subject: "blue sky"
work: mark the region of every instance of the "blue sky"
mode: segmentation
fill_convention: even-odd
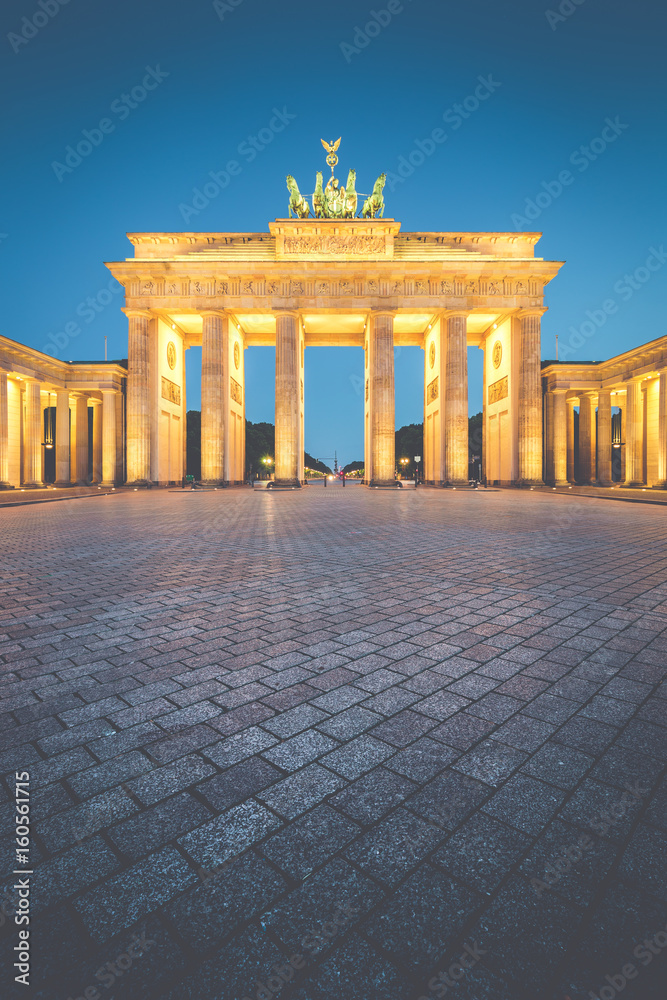
[[[140,0],[9,0],[3,5],[0,72],[3,85],[4,194],[0,226],[0,257],[4,282],[3,334],[41,349],[73,322],[80,330],[59,353],[64,359],[102,358],[106,334],[111,358],[127,355],[127,325],[103,262],[130,255],[126,231],[260,231],[286,211],[285,175],[292,172],[306,190],[324,158],[319,139],[342,136],[341,171],[356,167],[362,191],[383,170],[396,174],[401,161],[436,128],[443,127],[448,137],[413,175],[386,188],[387,213],[409,230],[541,230],[540,254],[567,263],[546,294],[549,310],[543,321],[543,358],[553,358],[556,333],[574,360],[599,360],[664,334],[663,305],[667,259],[660,258],[666,233],[664,185],[665,139],[664,6],[657,2],[500,0],[416,0],[338,1],[335,6],[297,0]],[[313,349],[306,353],[306,448],[317,457],[359,458],[363,455],[362,351]],[[247,351],[247,415],[251,420],[273,419],[273,354],[267,349]],[[397,356],[397,425],[421,420],[422,352],[405,349]],[[243,166],[224,191],[185,223],[182,206],[192,203],[193,191],[234,158]],[[63,171],[64,153],[107,118],[107,132],[81,163]],[[268,126],[276,108],[294,118],[251,158],[245,143]],[[464,120],[454,108],[475,90],[480,78],[493,81],[493,93]],[[481,408],[481,353],[470,351],[470,411]],[[188,403],[198,403],[198,351],[188,351]],[[151,70],[153,88],[141,102],[124,100]],[[376,11],[383,26],[364,30]],[[611,300],[616,308],[607,316],[602,305]]]

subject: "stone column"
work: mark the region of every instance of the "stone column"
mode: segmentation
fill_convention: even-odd
[[[6,372],[0,370],[0,489],[8,489],[12,487],[9,481],[9,421],[8,398],[8,377]]]
[[[105,486],[111,486],[115,484],[117,459],[116,438],[117,431],[116,424],[116,392],[112,390],[102,390],[102,479],[101,484]]]
[[[570,398],[566,398],[567,422],[567,476],[568,484],[575,484],[574,439],[574,427],[575,423],[574,418],[574,400]]]
[[[597,483],[601,486],[612,486],[612,426],[611,389],[601,389],[598,395],[597,449]]]
[[[224,372],[223,355],[223,343],[226,338],[228,319],[224,313],[216,312],[205,312],[203,316],[202,355],[202,385],[201,389],[202,401],[201,426],[201,476],[203,481],[211,485],[222,485],[224,478],[224,423],[225,419],[224,404],[224,380],[229,374]]]
[[[594,399],[590,394],[580,393],[579,420],[579,482],[584,485],[588,485],[595,480],[595,422]]]
[[[369,322],[369,374],[371,454],[372,470],[371,486],[395,487],[395,402],[393,313],[372,313]]]
[[[88,476],[88,397],[77,394],[75,408],[76,441],[75,460],[75,479],[78,485],[89,485]]]
[[[658,431],[658,479],[652,488],[666,490],[667,488],[667,369],[660,372],[659,379]]]
[[[443,435],[443,480],[448,485],[467,485],[469,468],[468,435],[468,386],[467,363],[467,313],[456,313],[447,315],[445,338],[445,370],[443,400],[444,418],[442,427]]]
[[[55,485],[61,487],[71,486],[70,457],[70,394],[68,389],[59,389],[56,393],[56,429],[55,440],[56,478]]]
[[[93,399],[91,400],[93,411],[93,426],[92,430],[93,436],[92,459],[92,482],[96,484],[100,484],[103,477],[102,469],[103,451],[103,423],[102,400]]]
[[[43,475],[42,448],[43,428],[40,390],[41,386],[38,381],[25,379],[25,402],[24,451],[24,486],[36,488],[43,486]]]
[[[297,312],[282,312],[277,314],[276,327],[276,380],[275,403],[275,485],[296,487],[300,486],[299,471],[300,466],[299,451],[302,446],[300,429],[301,421],[300,394],[300,341],[299,318]]]
[[[555,389],[552,394],[553,398],[553,451],[554,485],[560,487],[568,485],[568,419],[566,393],[566,389]]]
[[[526,486],[543,485],[542,474],[542,400],[541,377],[541,319],[544,309],[532,311],[521,311],[519,315],[520,321],[520,346],[518,407],[519,483]]]
[[[643,487],[643,406],[642,379],[631,379],[627,384],[627,392],[625,422],[626,467],[624,487]]]
[[[127,427],[126,431],[127,453],[127,484],[146,484],[150,479],[150,374],[149,332],[150,312],[143,310],[126,310],[129,321],[127,396]]]

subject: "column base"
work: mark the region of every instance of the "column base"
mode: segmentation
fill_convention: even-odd
[[[571,485],[568,480],[555,480],[552,485],[557,488],[568,487]]]
[[[642,481],[631,481],[633,482],[628,482],[620,484],[620,488],[624,488],[631,489],[631,488],[638,489],[645,488],[646,484]]]
[[[274,489],[300,489],[302,485],[300,480],[296,478],[292,479],[274,479]]]
[[[12,484],[4,482],[0,482],[0,490],[11,490],[16,488],[12,485]]]
[[[54,486],[58,488],[69,488],[76,485],[70,481],[61,481],[55,480]]]
[[[609,480],[597,480],[595,484],[599,487],[608,488],[614,486],[613,481]]]
[[[222,488],[228,484],[222,479],[207,479],[205,480],[201,480],[199,481],[201,485],[211,487]]]
[[[516,480],[515,486],[519,488],[527,488],[544,487],[545,485],[544,481],[540,479],[530,480],[525,479],[523,480]]]
[[[125,486],[139,488],[149,488],[153,486],[153,482],[147,479],[140,480],[126,481]],[[85,483],[83,484],[76,484],[79,485],[88,485]]]
[[[44,483],[32,482],[34,483],[22,483],[20,488],[25,490],[26,489],[44,489],[46,488]]]
[[[371,480],[369,484],[370,488],[395,489],[400,488],[399,482],[395,480],[377,480],[373,479],[375,480]]]
[[[441,484],[444,488],[458,488],[470,485],[469,484],[470,480],[466,478],[467,479],[452,479],[443,481]]]
[[[104,488],[109,488],[117,486],[115,481],[102,481],[99,485]]]

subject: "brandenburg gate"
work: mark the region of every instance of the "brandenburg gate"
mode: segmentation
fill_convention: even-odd
[[[425,351],[424,470],[426,481],[452,486],[468,481],[468,397],[467,348],[472,345],[484,350],[484,449],[487,480],[507,484],[536,484],[543,481],[540,329],[545,287],[563,265],[534,256],[539,233],[402,233],[400,223],[383,216],[382,174],[358,219],[354,170],[345,188],[339,187],[333,175],[324,191],[318,174],[312,210],[289,176],[290,216],[269,224],[268,233],[130,233],[135,256],[106,266],[125,288],[129,335],[126,433],[127,481],[134,484],[178,482],[183,476],[186,413],[185,350],[199,344],[202,348],[201,478],[209,484],[234,484],[245,480],[245,350],[259,345],[276,347],[275,485],[298,487],[304,480],[304,353],[311,346],[360,346],[365,354],[365,482],[380,487],[395,485],[394,347],[417,346]],[[334,160],[336,145],[325,144]]]

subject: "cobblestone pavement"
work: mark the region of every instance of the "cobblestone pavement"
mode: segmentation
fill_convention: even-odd
[[[579,1000],[590,996],[657,999],[667,963],[667,840],[665,758],[667,643],[667,532],[663,508],[513,491],[381,493],[338,488],[275,495],[241,490],[212,493],[132,493],[81,503],[39,505],[0,511],[2,570],[0,743],[2,863],[7,889],[0,915],[2,996],[98,1000],[411,1000],[444,996],[470,1000]],[[13,956],[14,774],[29,770],[34,837],[32,895],[33,992],[11,985]]]

